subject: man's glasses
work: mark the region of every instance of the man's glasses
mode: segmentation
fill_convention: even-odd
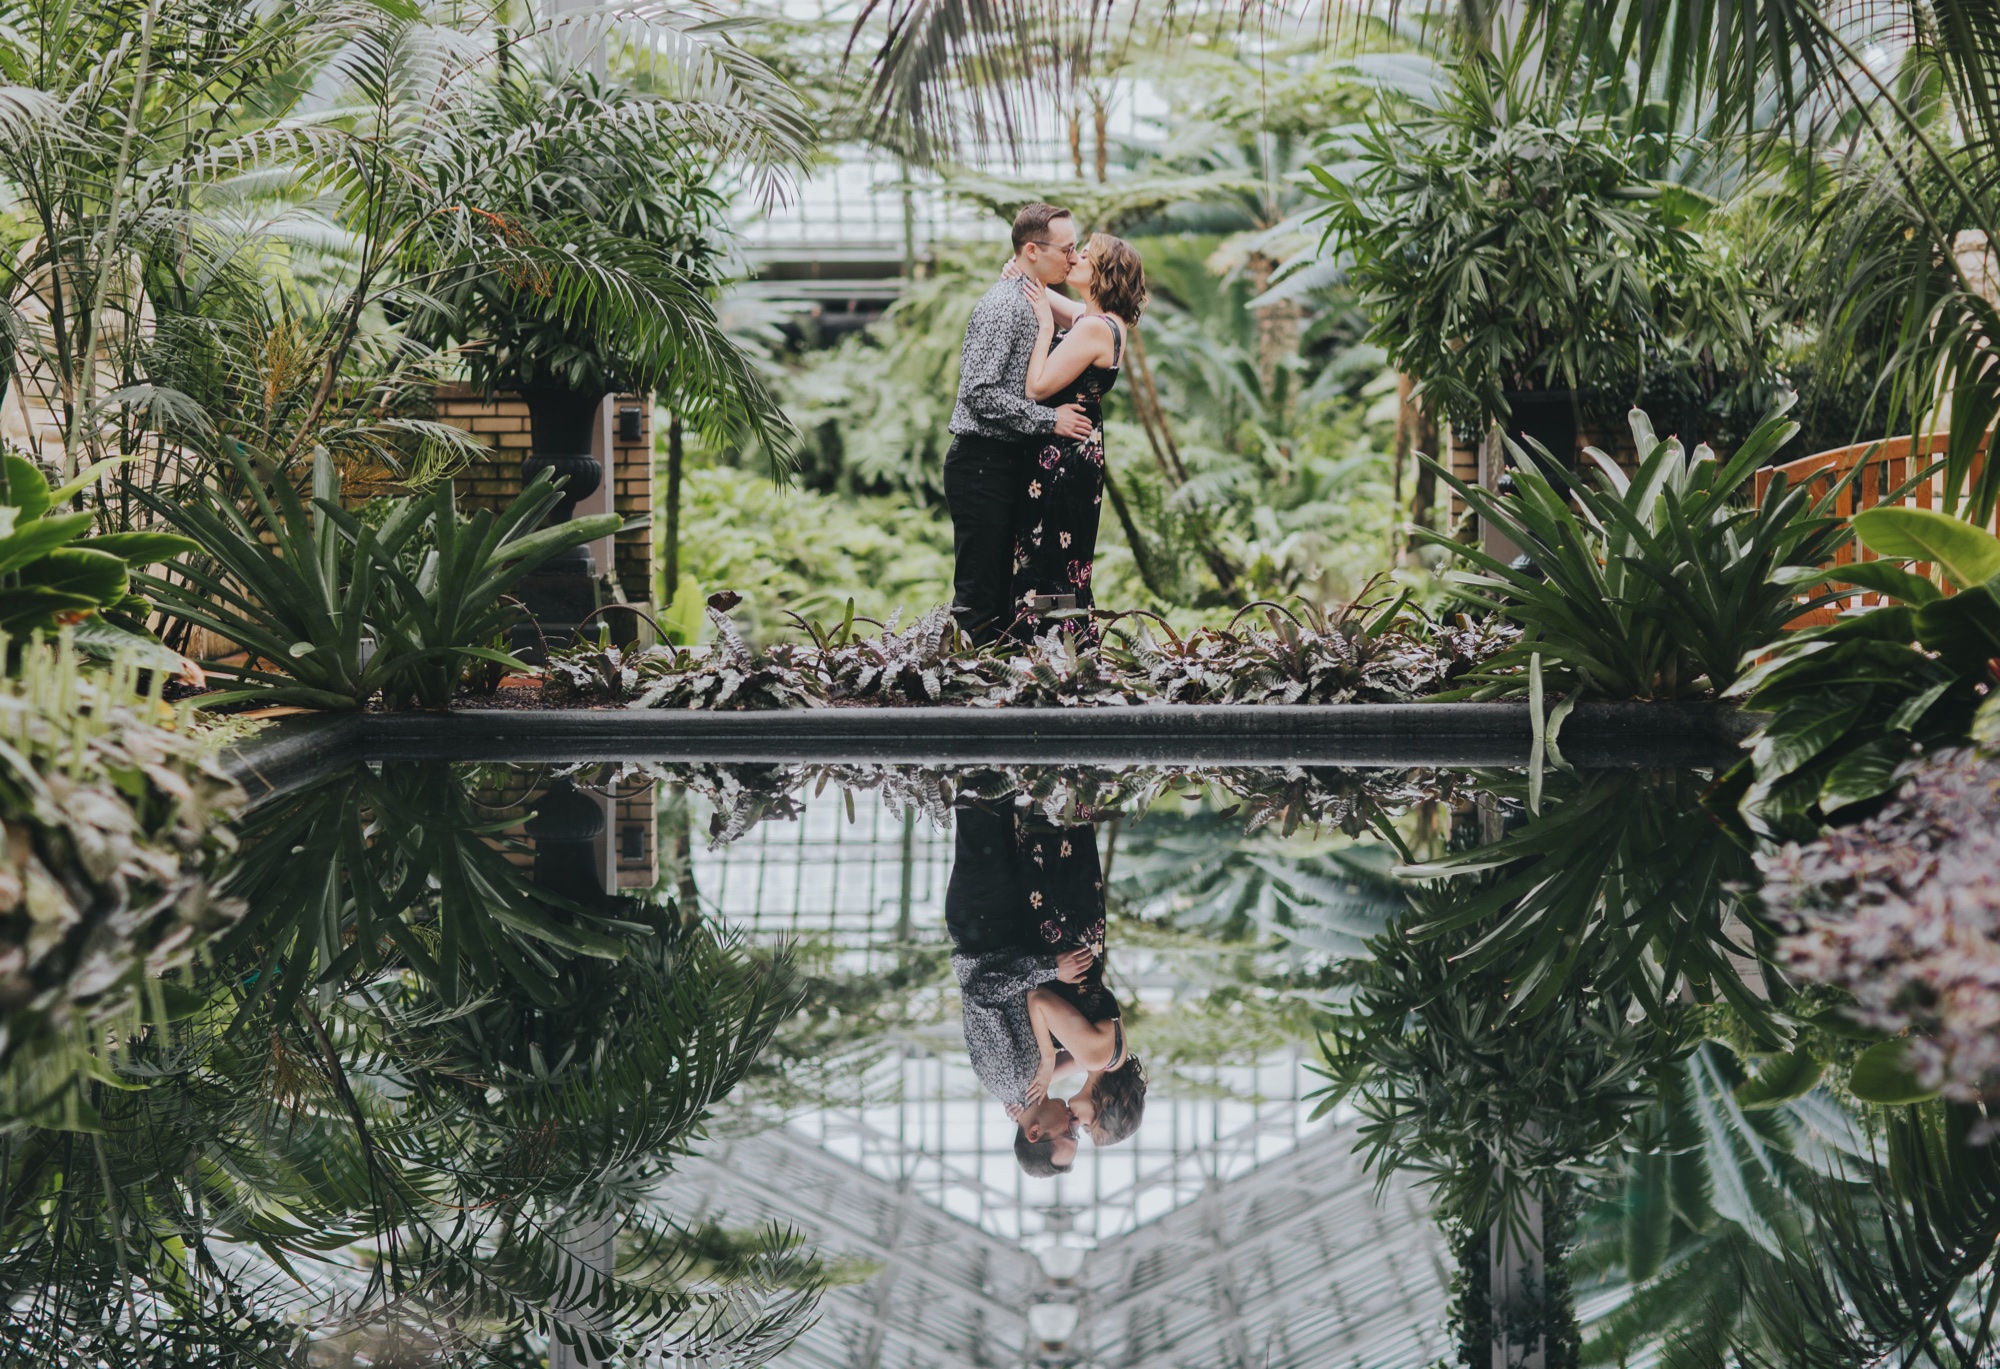
[[[1067,257],[1079,259],[1084,255],[1076,245],[1068,245],[1059,248]],[[1044,240],[1030,240],[1031,244],[1054,248],[1058,248],[1058,245]]]

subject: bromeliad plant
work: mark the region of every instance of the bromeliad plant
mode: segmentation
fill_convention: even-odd
[[[248,515],[210,487],[179,506],[146,496],[155,514],[200,542],[212,564],[179,567],[180,578],[140,577],[167,614],[215,633],[247,650],[248,662],[207,662],[210,673],[239,685],[203,700],[210,706],[248,700],[332,710],[358,710],[379,693],[393,706],[447,707],[465,664],[479,660],[514,661],[487,646],[520,613],[507,596],[522,577],[563,550],[616,531],[620,519],[607,513],[536,531],[560,493],[544,472],[501,513],[459,511],[449,482],[425,496],[390,500],[381,526],[372,528],[340,506],[338,475],[323,452],[314,462],[310,508],[286,479],[262,479],[239,454],[234,462],[252,503]]]
[[[1407,591],[1388,602],[1367,602],[1373,581],[1355,600],[1331,609],[1301,601],[1292,606],[1267,602],[1247,606],[1226,629],[1200,629],[1183,638],[1156,615],[1142,615],[1152,621],[1128,633],[1128,667],[1163,701],[1183,703],[1335,704],[1407,701],[1442,690],[1495,655],[1520,634],[1509,625],[1491,617],[1478,625],[1461,615],[1454,621],[1434,622],[1409,605]],[[1239,631],[1237,624],[1261,608],[1265,625],[1251,621]]]
[[[1429,464],[1473,509],[1521,547],[1534,566],[1513,564],[1424,528],[1417,535],[1478,567],[1449,575],[1464,597],[1521,625],[1523,637],[1489,663],[1472,698],[1523,693],[1529,685],[1521,670],[1537,655],[1549,677],[1572,692],[1616,699],[1665,700],[1717,695],[1737,681],[1746,656],[1773,640],[1801,610],[1831,600],[1831,592],[1800,604],[1794,582],[1830,561],[1850,534],[1831,511],[1844,482],[1817,498],[1776,476],[1761,502],[1743,497],[1754,475],[1798,429],[1783,417],[1794,401],[1788,396],[1773,409],[1726,462],[1703,444],[1688,453],[1676,439],[1658,439],[1646,414],[1636,409],[1628,416],[1641,462],[1629,479],[1609,456],[1592,447],[1601,483],[1574,482],[1566,494],[1527,460],[1513,473],[1519,496],[1510,498],[1462,481],[1440,464]]]

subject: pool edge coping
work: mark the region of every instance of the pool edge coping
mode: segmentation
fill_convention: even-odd
[[[284,718],[222,753],[223,766],[258,802],[291,791],[350,763],[398,758],[483,761],[654,759],[755,763],[800,759],[892,763],[1212,763],[1414,766],[1521,764],[1527,760],[1533,731],[1526,702],[1418,704],[1299,705],[1143,705],[1121,708],[858,707],[730,712],[626,709],[471,709],[440,713],[362,713]],[[1666,764],[1683,757],[1718,760],[1739,750],[1763,718],[1729,704],[1697,701],[1676,703],[1588,702],[1578,705],[1561,729],[1562,745],[1571,758],[1590,764]]]

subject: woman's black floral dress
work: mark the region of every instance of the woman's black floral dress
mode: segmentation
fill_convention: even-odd
[[[1016,814],[1016,837],[1029,906],[1028,918],[1041,945],[1058,954],[1080,948],[1091,950],[1095,959],[1082,981],[1074,985],[1056,981],[1041,986],[1066,997],[1093,1023],[1120,1016],[1119,1005],[1104,984],[1105,948],[1105,893],[1095,829],[1088,821],[1074,825],[1055,825],[1037,816]],[[1077,816],[1088,818],[1089,810],[1081,808]]]
[[[1102,400],[1115,384],[1122,359],[1123,327],[1105,319],[1115,335],[1112,367],[1088,366],[1067,389],[1042,401],[1053,407],[1068,403],[1079,404],[1093,424],[1093,433],[1083,440],[1053,437],[1027,462],[1027,496],[1017,503],[1012,593],[1018,619],[1016,633],[1025,638],[1043,629],[1038,616],[1027,611],[1029,595],[1074,594],[1077,609],[1090,609],[1094,604],[1091,582],[1105,477]],[[1091,632],[1088,618],[1077,618],[1070,630]],[[1060,344],[1067,332],[1056,334],[1051,348]]]

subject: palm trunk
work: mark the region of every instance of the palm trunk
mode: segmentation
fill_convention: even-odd
[[[672,605],[679,586],[680,513],[684,459],[682,423],[678,412],[670,411],[668,418],[667,486],[665,500],[666,521],[662,553],[663,571],[663,587],[662,610]]]

